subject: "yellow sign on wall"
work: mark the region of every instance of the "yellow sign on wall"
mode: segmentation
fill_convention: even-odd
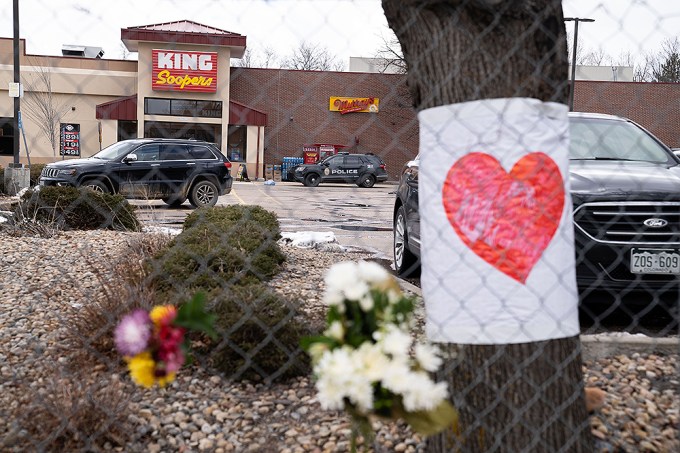
[[[354,112],[364,112],[377,113],[379,110],[379,99],[374,97],[364,98],[342,97],[330,97],[329,106],[329,111],[338,111],[342,114]]]

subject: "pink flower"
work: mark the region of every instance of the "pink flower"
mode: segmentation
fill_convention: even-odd
[[[117,348],[120,353],[126,356],[133,356],[142,352],[147,348],[152,332],[152,324],[148,314],[145,310],[138,309],[129,314],[124,317],[116,328],[114,334],[114,340]]]

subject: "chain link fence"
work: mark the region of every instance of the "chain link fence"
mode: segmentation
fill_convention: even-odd
[[[412,337],[437,342],[445,360],[435,377],[446,382],[459,418],[457,428],[426,438],[402,420],[371,419],[376,439],[358,439],[365,451],[545,451],[668,452],[680,449],[678,350],[680,250],[680,159],[680,80],[679,7],[661,2],[563,2],[511,2],[386,2],[356,1],[197,2],[190,12],[182,2],[159,1],[148,4],[82,5],[38,1],[21,3],[21,131],[14,130],[13,43],[10,35],[0,37],[0,90],[10,89],[0,104],[2,177],[0,217],[0,444],[2,451],[350,451],[353,426],[346,412],[321,409],[310,359],[299,343],[326,330],[325,275],[331,265],[344,261],[374,260],[394,274],[404,292],[417,298]],[[161,305],[185,306],[203,297],[217,333],[182,331],[191,350],[178,350],[149,373],[116,350],[117,327],[127,314]],[[14,173],[31,180],[28,192],[19,189]],[[13,24],[9,6],[0,16],[4,24]],[[349,24],[361,21],[365,34]]]

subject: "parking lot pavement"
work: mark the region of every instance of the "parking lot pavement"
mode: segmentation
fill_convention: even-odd
[[[395,197],[396,183],[378,183],[372,188],[360,188],[353,184],[322,184],[317,187],[306,187],[299,183],[289,182],[276,182],[274,186],[265,185],[263,180],[250,182],[235,182],[230,193],[219,198],[218,204],[223,206],[233,204],[258,205],[277,214],[283,232],[312,231],[333,232],[339,244],[346,247],[358,247],[375,253],[377,257],[392,260],[392,211]],[[160,200],[131,200],[139,208],[138,215],[144,224],[180,228],[184,218],[193,210],[187,201],[181,208],[170,208]]]

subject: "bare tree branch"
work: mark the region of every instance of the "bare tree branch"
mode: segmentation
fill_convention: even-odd
[[[338,58],[330,53],[328,49],[318,44],[312,44],[302,41],[298,47],[281,63],[283,68],[303,70],[320,70],[318,71],[341,70],[344,68],[344,64],[338,60]]]
[[[42,134],[48,139],[53,151],[53,156],[56,160],[56,151],[59,144],[59,129],[61,118],[70,110],[70,104],[67,99],[59,99],[52,90],[52,73],[49,65],[41,64],[41,60],[28,59],[35,71],[23,75],[23,83],[26,88],[24,98],[22,103],[24,107],[21,111],[36,124]]]

